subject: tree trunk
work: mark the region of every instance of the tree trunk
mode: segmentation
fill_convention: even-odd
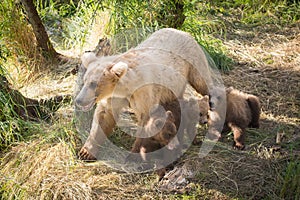
[[[183,0],[173,0],[175,8],[173,11],[173,17],[174,15],[173,23],[170,25],[174,28],[180,28],[183,24],[185,20],[184,9],[184,4]]]
[[[42,51],[44,55],[45,56],[52,59],[55,58],[59,59],[59,55],[55,50],[52,45],[50,41],[47,33],[34,5],[33,0],[21,0],[21,2],[24,7],[29,21],[33,29],[33,31],[37,41],[37,45]]]

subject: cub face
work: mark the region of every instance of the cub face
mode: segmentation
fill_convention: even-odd
[[[166,111],[163,116],[151,116],[149,121],[151,123],[146,125],[146,126],[150,127],[150,131],[156,133],[153,137],[152,139],[159,143],[162,146],[166,146],[168,150],[172,150],[179,146],[179,142],[177,136],[177,129],[175,125],[175,120],[172,112],[170,111]],[[154,118],[154,119],[150,119],[152,118]]]
[[[187,120],[191,121],[195,121],[195,120],[201,124],[207,124],[209,119],[209,108],[210,110],[209,101],[209,96],[207,95],[203,96],[205,97],[197,98],[191,98],[185,102],[184,111],[186,117],[187,115]]]
[[[207,124],[209,119],[209,112],[210,108],[209,103],[209,97],[210,96],[206,95],[205,96],[197,100],[197,101],[199,108],[199,123],[202,124]]]

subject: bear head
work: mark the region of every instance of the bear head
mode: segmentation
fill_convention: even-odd
[[[199,108],[199,123],[202,124],[207,124],[209,119],[209,108],[210,110],[209,101],[209,97],[210,96],[207,95],[203,96],[204,97],[198,99],[197,101]]]
[[[114,63],[114,57],[96,57],[94,53],[89,52],[82,55],[82,65],[86,70],[83,79],[84,84],[81,90],[77,96],[75,101],[78,106],[84,111],[88,111],[99,101],[108,97],[113,93],[115,86],[120,78],[126,73],[128,68],[127,64],[122,62]]]
[[[179,146],[179,142],[177,136],[177,129],[175,123],[175,119],[172,112],[170,111],[161,111],[161,109],[158,113],[157,110],[154,111],[150,113],[150,118],[148,122],[145,127],[146,132],[151,132],[152,138],[154,140],[160,144],[162,146],[166,146],[167,149],[172,150],[178,147]]]

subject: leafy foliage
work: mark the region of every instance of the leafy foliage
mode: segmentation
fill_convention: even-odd
[[[300,7],[299,1],[295,0],[266,0],[262,1],[258,0],[238,0],[224,1],[216,0],[209,3],[209,8],[210,6],[209,12],[212,14],[221,13],[225,15],[229,15],[235,13],[239,15],[242,22],[248,24],[254,25],[273,24],[277,24],[281,25],[295,22],[300,19],[299,11]]]
[[[86,42],[87,38],[91,32],[94,22],[96,15],[103,11],[103,8],[100,2],[96,2],[91,0],[87,1],[81,1],[75,2],[71,0],[66,2],[52,0],[48,1],[38,0],[36,4],[37,9],[45,25],[53,43],[56,49],[73,49],[80,48],[82,49]]]
[[[140,35],[141,37],[160,28],[171,27],[176,28],[191,33],[201,46],[203,46],[213,58],[217,66],[221,69],[226,71],[226,70],[230,69],[231,61],[226,55],[226,49],[222,44],[221,40],[217,39],[212,36],[208,36],[209,33],[216,32],[224,28],[220,20],[210,20],[205,18],[198,8],[200,4],[194,1],[182,1],[178,0],[170,1],[163,0],[149,1],[131,0],[133,1],[108,1],[107,4],[112,11],[110,21],[106,29],[107,34],[117,35],[118,34],[125,30],[139,30],[140,33],[145,33]]]

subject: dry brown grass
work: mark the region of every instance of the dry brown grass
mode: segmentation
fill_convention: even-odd
[[[76,159],[70,146],[64,142],[60,142],[56,144],[49,144],[44,141],[34,141],[28,144],[22,143],[12,148],[10,152],[6,154],[1,163],[1,182],[6,190],[10,191],[2,198],[7,199],[74,199],[130,199],[138,197],[154,196],[155,190],[150,189],[153,181],[153,177],[146,175],[140,175],[126,174],[115,171],[100,162],[94,163],[85,163]]]
[[[187,156],[185,161],[189,162],[189,165],[193,166],[195,171],[197,172],[193,182],[200,184],[205,188],[209,189],[213,189],[227,195],[230,199],[243,197],[249,199],[260,199],[264,197],[275,199],[279,197],[273,192],[277,190],[277,185],[279,182],[278,171],[282,171],[283,165],[280,161],[261,158],[254,154],[247,152],[238,152],[232,149],[230,145],[216,145],[213,151],[210,152],[209,155],[202,159],[199,159],[198,156]]]
[[[289,133],[289,137],[299,133],[300,114],[300,61],[300,30],[299,32],[300,22],[291,27],[281,30],[269,28],[272,32],[262,28],[255,30],[257,34],[250,36],[242,32],[240,36],[226,42],[227,45],[231,51],[232,56],[235,57],[238,62],[234,70],[223,76],[223,80],[227,86],[235,86],[236,88],[246,92],[252,93],[260,97],[262,105],[262,130],[269,134],[273,134],[273,138],[275,138],[276,130],[284,126],[285,131]]]

